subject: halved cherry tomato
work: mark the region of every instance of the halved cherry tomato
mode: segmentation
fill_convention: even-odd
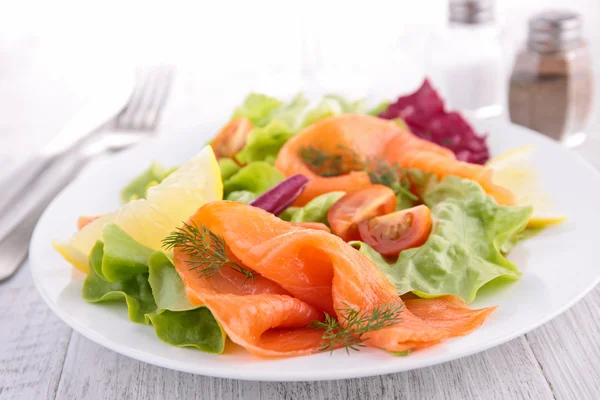
[[[369,245],[384,256],[396,256],[403,250],[420,246],[426,241],[430,233],[432,224],[430,209],[424,205],[420,205],[415,207],[376,217],[358,224],[358,228],[361,240]]]
[[[232,157],[237,153],[245,146],[248,133],[253,129],[252,123],[247,118],[241,117],[232,120],[224,126],[211,143],[212,147],[217,158]]]
[[[310,229],[319,230],[324,231],[329,233],[331,232],[330,228],[326,225],[322,223],[316,222],[292,222],[292,225],[303,228]]]
[[[80,216],[77,221],[77,226],[78,230],[80,230],[84,228],[87,225],[100,217],[100,215],[97,215],[93,216]]]
[[[393,212],[396,207],[396,196],[392,189],[385,186],[376,184],[346,195],[336,202],[330,209],[328,213],[328,221],[331,228],[332,232],[346,241],[359,240],[358,223],[375,217]]]

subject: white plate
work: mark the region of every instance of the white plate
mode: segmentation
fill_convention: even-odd
[[[490,143],[494,155],[521,145],[532,144],[539,149],[534,162],[543,173],[544,183],[561,209],[570,216],[567,222],[521,244],[508,257],[522,269],[522,280],[491,293],[485,293],[472,304],[476,307],[500,305],[481,329],[468,336],[454,339],[429,349],[416,352],[407,357],[394,357],[380,350],[368,349],[348,355],[342,350],[303,357],[282,359],[263,359],[255,357],[238,348],[221,355],[209,355],[196,350],[176,348],[163,343],[156,337],[152,327],[132,323],[128,320],[124,304],[87,304],[80,296],[84,276],[70,267],[51,246],[51,240],[72,235],[78,215],[106,212],[117,207],[119,191],[130,178],[147,167],[153,158],[174,166],[195,154],[220,125],[206,123],[204,134],[184,134],[165,140],[149,142],[124,154],[105,158],[92,164],[49,206],[35,230],[30,249],[30,265],[37,289],[54,312],[74,329],[94,342],[130,357],[164,367],[198,374],[237,379],[279,381],[322,380],[361,377],[410,370],[453,360],[491,348],[532,330],[566,310],[591,290],[598,281],[600,272],[595,261],[598,253],[597,232],[600,221],[600,174],[577,156],[545,138],[524,129],[501,122],[477,123],[480,130],[491,132]]]

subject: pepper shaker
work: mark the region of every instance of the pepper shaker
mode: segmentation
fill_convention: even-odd
[[[591,59],[587,45],[581,36],[582,19],[579,14],[568,11],[546,11],[532,17],[529,22],[529,33],[525,48],[517,54],[511,74],[509,92],[509,114],[512,122],[535,130],[563,143],[569,147],[577,146],[585,140],[585,135],[582,131],[590,111],[593,93]]]

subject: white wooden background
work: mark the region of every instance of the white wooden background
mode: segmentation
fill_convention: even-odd
[[[489,351],[435,367],[372,378],[309,383],[265,383],[211,378],[176,372],[138,362],[101,347],[74,332],[51,312],[35,291],[27,263],[11,281],[0,284],[0,400],[9,399],[299,399],[600,399],[600,287],[569,311],[535,331]],[[300,42],[280,32],[295,29],[287,19],[271,18],[270,29],[251,30],[253,24],[239,25],[229,37],[224,31],[213,31],[210,15],[186,13],[176,20],[177,13],[154,7],[154,19],[146,20],[146,32],[137,24],[128,25],[147,4],[111,9],[111,2],[97,10],[88,6],[82,15],[116,16],[108,26],[101,18],[72,18],[62,12],[67,6],[82,7],[65,1],[42,3],[27,1],[8,11],[0,4],[0,169],[43,145],[93,93],[92,81],[102,83],[107,64],[113,66],[136,53],[135,60],[174,59],[181,67],[163,122],[160,135],[175,131],[193,131],[203,126],[199,110],[210,104],[235,103],[251,88],[284,93],[302,84],[301,80],[286,80],[282,77],[301,72],[302,55]],[[418,65],[376,71],[377,62],[341,62],[356,45],[366,53],[369,41],[342,40],[330,33],[296,25],[296,30],[330,40],[321,40],[326,79],[354,92],[394,95],[415,85],[419,78]],[[404,34],[404,42],[391,36],[390,46],[413,41],[417,25],[427,26],[432,10],[403,10],[386,12],[389,32],[393,32],[392,20],[413,21],[398,28],[397,35]],[[528,12],[539,6],[543,1],[506,1],[502,16],[516,25],[508,32],[519,32]],[[578,151],[600,169],[599,117],[595,113],[589,125],[590,141]],[[599,6],[596,0],[573,0],[568,4],[587,13],[589,36],[600,36],[593,19]],[[180,24],[208,25],[204,32],[200,27],[192,38]],[[251,9],[232,14],[234,25],[243,23]],[[386,11],[402,2],[374,2]],[[363,9],[356,8],[348,20],[358,20]],[[359,79],[368,70],[380,80]],[[443,9],[443,1],[432,0],[432,5]],[[336,55],[335,45],[347,46]],[[267,7],[259,12],[268,21]],[[211,41],[202,40],[203,35],[213,35]],[[342,36],[356,38],[342,29]],[[240,53],[247,62],[239,64]],[[315,6],[303,1],[304,8]],[[379,46],[379,52],[392,47]]]

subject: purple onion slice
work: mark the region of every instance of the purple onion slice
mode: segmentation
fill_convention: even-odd
[[[307,177],[298,173],[286,179],[274,187],[264,193],[252,202],[250,205],[260,208],[275,215],[278,215],[291,205],[300,195],[304,190],[309,181]]]

